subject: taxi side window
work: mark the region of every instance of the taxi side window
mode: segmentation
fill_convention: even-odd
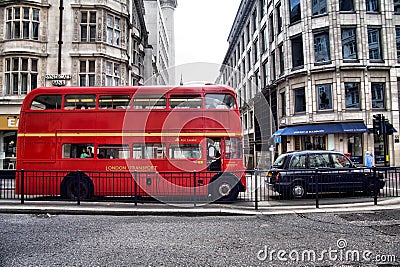
[[[310,154],[309,157],[309,168],[316,168],[325,167],[329,167],[329,162],[320,154]]]
[[[292,157],[289,168],[294,169],[306,168],[306,155],[297,155]]]

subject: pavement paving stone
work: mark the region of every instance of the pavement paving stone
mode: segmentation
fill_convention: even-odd
[[[245,203],[245,205],[240,205],[236,203],[210,204],[200,204],[196,205],[190,204],[177,203],[173,205],[160,203],[138,203],[136,207],[133,203],[109,202],[83,202],[79,205],[75,202],[51,201],[25,201],[24,205],[17,201],[0,201],[0,213],[39,214],[79,214],[128,216],[139,215],[160,215],[183,216],[237,216],[241,215],[248,216],[275,214],[305,213],[334,212],[352,212],[342,217],[348,221],[379,220],[400,220],[400,198],[383,199],[376,205],[370,202],[347,204],[322,205],[317,209],[315,205],[287,206],[272,206],[267,201],[259,202],[259,209],[255,211],[254,203]],[[382,210],[395,210],[384,218],[378,213],[373,213],[369,214],[356,212],[377,211]]]

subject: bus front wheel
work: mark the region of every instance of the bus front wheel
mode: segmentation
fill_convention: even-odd
[[[67,176],[62,183],[61,188],[61,196],[65,198],[73,200],[77,200],[79,198],[83,200],[86,200],[91,198],[93,194],[93,185],[89,178],[85,175],[80,174],[82,175],[79,179],[77,175]]]

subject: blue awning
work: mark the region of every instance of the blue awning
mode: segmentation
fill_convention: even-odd
[[[284,130],[285,129],[280,129],[276,131],[273,135],[277,136],[282,135],[282,133]]]
[[[305,125],[289,126],[285,128],[277,130],[273,135],[306,135],[321,134],[344,133],[363,133],[368,131],[368,130],[365,124],[361,122],[351,122],[349,123],[341,123],[319,124],[313,124]]]

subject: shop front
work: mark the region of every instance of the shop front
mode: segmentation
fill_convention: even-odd
[[[1,144],[0,159],[0,169],[15,169],[16,158],[17,140],[17,132],[18,128],[19,116],[17,115],[0,115],[0,140]]]
[[[363,164],[363,134],[369,131],[363,122],[350,122],[348,123],[313,124],[290,126],[280,129],[274,133],[274,136],[283,136],[287,138],[282,138],[279,149],[281,153],[286,151],[295,150],[337,150],[349,156],[354,163],[359,164]]]

